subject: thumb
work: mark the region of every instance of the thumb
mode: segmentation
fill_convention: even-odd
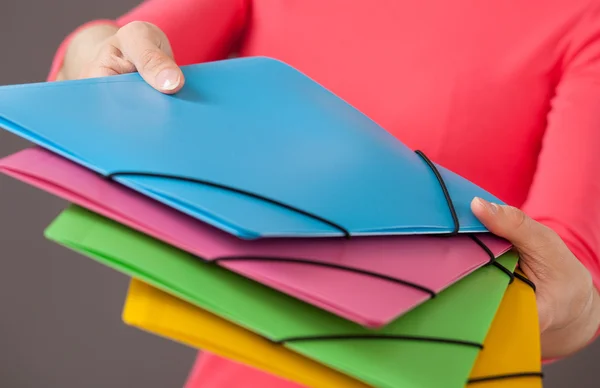
[[[535,221],[519,209],[511,206],[495,204],[487,201],[481,198],[475,198],[471,204],[471,209],[476,216],[490,232],[509,241],[522,253],[535,258],[540,258],[548,255],[555,256],[556,240],[558,238],[552,230],[544,225]]]
[[[182,71],[177,65],[172,56],[172,51],[168,40],[164,34],[156,27],[147,23],[137,22],[133,22],[124,27],[117,33],[119,41],[126,59],[132,63],[145,81],[158,91],[170,94],[175,93],[180,90],[184,82],[184,77]]]
[[[552,325],[560,327],[573,321],[573,317],[581,316],[582,312],[589,304],[591,295],[590,291],[594,289],[590,273],[572,253],[557,233],[545,225],[536,221],[515,207],[491,203],[480,198],[475,198],[471,204],[472,211],[490,232],[511,242],[519,253],[519,265],[528,278],[536,284],[538,292],[536,293],[540,327],[543,333]]]

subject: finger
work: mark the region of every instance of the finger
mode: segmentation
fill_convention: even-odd
[[[471,204],[472,211],[490,232],[511,242],[519,253],[519,264],[528,277],[537,285],[543,280],[556,276],[556,270],[559,266],[560,256],[557,247],[561,242],[560,238],[553,238],[550,229],[538,223],[517,208],[495,204],[479,199],[474,199]]]
[[[472,211],[490,232],[508,240],[518,249],[542,253],[549,250],[553,250],[556,243],[557,238],[553,232],[546,226],[533,220],[520,209],[510,206],[491,203],[480,198],[475,198],[471,204]]]
[[[107,42],[103,49],[99,51],[97,57],[83,68],[78,78],[91,78],[109,76],[130,73],[136,71],[135,66],[131,62],[124,59],[120,50],[116,48],[113,44]]]
[[[159,91],[170,94],[175,93],[180,90],[184,82],[184,77],[180,69],[172,58],[172,53],[170,45],[165,35],[156,27],[147,23],[139,22],[135,22],[129,24],[121,29],[117,34],[124,57],[133,63],[137,70],[147,83]]]
[[[92,62],[85,67],[78,78],[91,78],[111,76],[115,75],[124,74],[135,72],[135,67],[130,63],[129,65],[123,64],[124,65],[114,64],[104,64],[107,62],[102,60]]]
[[[91,64],[82,70],[81,74],[76,78],[83,79],[90,78],[105,77],[120,74],[111,68],[100,66],[95,64]]]

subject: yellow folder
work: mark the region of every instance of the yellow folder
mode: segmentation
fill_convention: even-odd
[[[125,323],[198,349],[202,349],[229,359],[237,361],[310,387],[337,388],[341,387],[358,388],[369,386],[286,348],[282,345],[273,343],[254,333],[207,311],[172,296],[137,279],[132,279],[129,289],[123,313],[123,319]]]
[[[508,288],[484,342],[484,348],[480,353],[471,373],[469,388],[542,388],[541,367],[541,350],[539,326],[535,294],[533,289],[523,279],[515,279]],[[522,272],[516,270],[517,275],[526,279]]]
[[[320,388],[359,387],[364,388],[369,386],[284,347],[273,343],[250,331],[170,295],[136,279],[132,279],[129,289],[123,313],[124,322],[135,327],[195,348],[201,349],[307,386]],[[540,373],[541,368],[540,339],[534,291],[526,283],[517,279],[508,288],[470,377],[468,388],[541,388],[541,378],[532,374]]]

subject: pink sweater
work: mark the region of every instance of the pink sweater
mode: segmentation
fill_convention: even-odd
[[[597,287],[600,280],[600,1],[588,0],[453,0],[421,0],[153,0],[149,0],[115,21],[119,26],[135,20],[149,21],[160,27],[170,39],[177,62],[182,65],[225,58],[234,52],[241,56],[268,56],[280,59],[304,72],[361,110],[410,147],[422,149],[435,161],[464,176],[558,232],[576,256],[592,273]],[[207,354],[190,379],[188,387],[294,387],[274,378],[267,378],[271,383],[249,383],[258,376],[246,368]],[[54,77],[60,66],[67,39],[57,54],[50,77]]]

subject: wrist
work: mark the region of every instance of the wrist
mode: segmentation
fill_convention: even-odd
[[[587,337],[584,346],[586,346],[597,337],[600,329],[600,293],[597,287],[594,284],[592,292],[592,299],[590,308],[588,314],[588,325],[587,332],[590,333]]]
[[[544,359],[552,359],[563,358],[577,352],[587,346],[597,336],[600,325],[600,295],[596,287],[592,285],[586,303],[579,316],[567,325],[556,329],[550,328],[542,334],[542,354]]]

